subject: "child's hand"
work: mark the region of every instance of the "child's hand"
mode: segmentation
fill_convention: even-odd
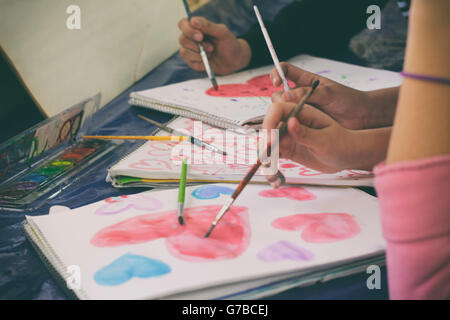
[[[296,118],[291,118],[288,123],[288,131],[280,141],[280,158],[287,158],[302,164],[312,169],[327,173],[332,173],[347,169],[371,170],[373,166],[385,159],[390,133],[390,128],[385,128],[366,130],[350,130],[343,127],[325,113],[310,105],[306,105]],[[286,118],[296,105],[292,103],[275,103],[270,106],[263,123],[263,129],[275,129],[282,120]]]
[[[297,87],[287,92],[278,92],[272,96],[272,102],[289,102],[298,103],[304,95],[310,88],[314,81],[320,80],[320,85],[316,90],[308,102],[315,107],[323,111],[329,115],[345,128],[358,130],[392,125],[395,108],[398,89],[394,88],[395,90],[390,89],[365,92],[350,88],[328,79],[312,73],[303,70],[287,63],[282,63],[281,65],[287,78],[295,83]],[[281,86],[281,80],[275,68],[270,75],[274,86]]]
[[[228,74],[244,68],[249,64],[251,56],[251,50],[247,42],[242,39],[237,39],[225,25],[221,24],[215,24],[202,17],[193,17],[190,22],[185,18],[181,20],[178,25],[182,33],[179,40],[181,46],[180,55],[191,68],[197,71],[204,71],[205,69],[198,48],[198,43],[202,41],[213,71],[218,74]]]

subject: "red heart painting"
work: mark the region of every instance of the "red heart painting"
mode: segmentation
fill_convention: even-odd
[[[155,240],[165,238],[167,250],[177,258],[184,260],[198,262],[230,259],[241,255],[246,249],[250,242],[250,232],[248,212],[247,207],[232,207],[207,239],[204,236],[222,206],[209,205],[185,209],[183,215],[185,225],[178,224],[177,210],[142,215],[131,218],[105,228],[96,233],[91,240],[91,244],[98,247],[112,247],[144,243]]]
[[[293,231],[294,230],[302,230],[301,237],[305,242],[320,243],[330,243],[350,238],[356,236],[360,231],[359,225],[355,221],[353,216],[345,213],[321,213],[317,214],[297,214],[276,219],[272,222],[272,226],[278,229]]]
[[[301,201],[310,200],[315,200],[316,196],[304,188],[300,187],[283,187],[276,189],[270,189],[259,192],[259,196],[267,198],[287,198],[293,200]]]
[[[265,75],[258,76],[251,79],[245,84],[224,84],[220,85],[217,92],[213,87],[206,91],[207,95],[218,97],[271,97],[274,93],[283,89],[283,86],[274,87],[270,78],[269,74],[263,74]],[[287,82],[291,88],[295,87],[294,83],[290,81]]]

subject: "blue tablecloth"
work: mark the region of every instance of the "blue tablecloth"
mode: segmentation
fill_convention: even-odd
[[[21,225],[25,217],[24,214],[0,211],[0,299],[68,299],[56,284],[32,247],[25,237]],[[95,115],[95,123],[94,134],[139,134],[148,133],[156,129],[136,117],[139,112],[160,122],[171,120],[170,115],[130,106],[128,100],[130,92],[151,88],[167,84],[206,76],[188,68],[178,54],[171,57],[126,91],[115,99]],[[117,161],[126,153],[136,148],[139,144],[126,142],[114,152],[102,166],[62,193],[35,212],[28,215],[40,215],[47,214],[50,206],[59,205],[75,208],[112,196],[139,192],[143,189],[116,190],[105,181],[106,169]],[[386,270],[382,267],[382,290],[367,290],[366,281],[369,275],[364,273],[318,284],[310,287],[298,288],[270,297],[272,299],[388,299],[387,291]],[[256,20],[251,7],[256,3],[264,17],[271,20],[281,7],[293,1],[291,0],[257,1],[247,0],[215,0],[196,12],[216,22],[225,23],[236,34],[243,34]]]

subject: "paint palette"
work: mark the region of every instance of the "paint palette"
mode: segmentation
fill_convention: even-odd
[[[100,158],[113,149],[116,145],[106,141],[98,140],[90,140],[76,143],[34,168],[32,168],[9,183],[0,189],[0,209],[8,209],[25,210],[24,207],[31,204],[57,188],[71,184],[71,178],[80,173],[80,171]],[[35,206],[31,206],[29,210],[37,208]]]
[[[94,129],[93,116],[100,107],[101,94],[98,94],[80,102],[60,113],[39,123],[10,139],[0,144],[0,210],[21,212],[35,210],[44,204],[50,199],[77,181],[102,163],[101,159],[121,143],[101,140],[82,141],[82,136]]]

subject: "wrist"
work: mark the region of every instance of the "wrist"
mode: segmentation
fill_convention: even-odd
[[[351,154],[353,161],[349,161],[349,165],[346,169],[354,169],[372,171],[375,166],[386,159],[388,146],[391,133],[391,127],[385,127],[387,128],[382,128],[363,130],[349,130],[351,136],[350,141],[352,142],[351,146],[352,150]]]
[[[353,169],[360,170],[367,170],[367,158],[366,149],[364,143],[364,137],[361,133],[365,130],[357,130],[345,129],[345,134],[347,137],[342,141],[347,141],[346,152],[347,156],[344,162],[345,165],[339,169],[344,170],[349,170]]]
[[[366,108],[364,120],[364,129],[380,128],[383,127],[392,126],[396,108],[398,98],[399,88],[397,87],[395,88],[391,88],[383,89],[379,90],[369,91],[364,94],[366,95],[365,100],[366,100],[365,107]]]
[[[341,127],[340,130],[333,133],[335,143],[330,156],[333,160],[332,164],[336,169],[338,171],[355,169],[360,170],[366,170],[367,164],[366,156],[366,151],[364,143],[364,137],[360,133],[365,130],[354,130]]]

